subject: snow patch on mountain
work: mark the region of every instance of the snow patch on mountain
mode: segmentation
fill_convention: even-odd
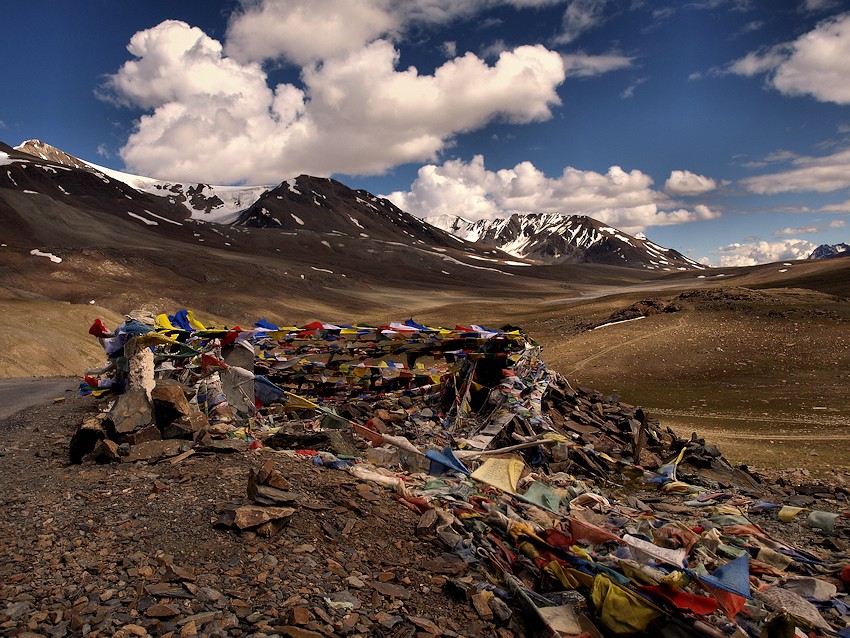
[[[157,226],[158,222],[148,219],[145,217],[131,211],[127,211],[128,215],[133,218],[143,222],[146,225],[153,226]]]
[[[235,220],[241,212],[247,209],[263,194],[271,188],[265,185],[253,186],[230,186],[186,183],[165,181],[109,169],[90,162],[84,162],[92,169],[103,174],[112,179],[122,182],[135,189],[171,199],[177,203],[182,203],[189,211],[193,219],[226,224]]]
[[[515,214],[507,218],[486,219],[473,222],[458,216],[444,215],[425,218],[428,223],[467,241],[480,243],[500,249],[515,256],[550,264],[567,263],[602,263],[640,267],[652,270],[701,269],[706,267],[671,249],[660,246],[648,240],[644,234],[633,236],[586,216],[544,213],[523,215]]]
[[[57,264],[62,262],[62,258],[57,256],[54,254],[49,252],[45,252],[38,249],[34,249],[30,251],[30,255],[37,256],[48,258],[52,262]]]
[[[807,259],[822,259],[846,255],[850,255],[850,245],[844,243],[832,244],[834,245],[825,244],[818,246],[810,255]]]

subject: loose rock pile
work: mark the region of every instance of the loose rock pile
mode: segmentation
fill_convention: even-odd
[[[414,535],[443,549],[447,571],[468,575],[445,579],[446,590],[469,602],[483,623],[567,635],[645,633],[649,635],[792,635],[795,630],[829,635],[848,624],[847,492],[831,492],[837,512],[794,505],[789,490],[775,490],[745,468],[733,468],[716,447],[695,436],[683,440],[636,407],[569,384],[541,361],[539,348],[517,329],[489,330],[482,327],[430,328],[409,322],[375,328],[321,324],[282,329],[260,321],[253,330],[177,328],[170,322],[154,333],[169,340],[155,346],[160,379],[129,388],[97,422],[85,421],[72,442],[72,458],[93,461],[125,461],[204,451],[268,447],[289,458],[303,458],[360,485],[388,489],[400,505],[418,514]],[[267,537],[280,536],[302,506],[289,481],[271,459],[248,473],[248,501],[224,506],[218,524]],[[779,541],[765,527],[802,524],[830,542],[817,548]],[[253,343],[253,369],[227,363],[222,350],[234,343]],[[222,373],[252,381],[255,401],[233,410],[246,383],[223,383]],[[404,598],[397,586],[379,578],[370,585],[380,595]],[[333,609],[358,609],[349,592],[334,600]],[[423,621],[414,624],[427,633],[446,632]],[[136,449],[154,443],[156,452],[146,457]],[[152,385],[153,404],[145,404],[145,385]]]
[[[247,494],[254,504],[241,506],[224,510],[218,520],[218,525],[225,527],[234,527],[240,530],[250,530],[261,536],[268,537],[272,536],[284,528],[289,522],[296,510],[292,505],[297,503],[299,499],[298,494],[291,492],[291,485],[280,470],[276,469],[273,461],[268,461],[258,470],[253,469],[249,472]]]

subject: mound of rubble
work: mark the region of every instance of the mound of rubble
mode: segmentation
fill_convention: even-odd
[[[599,326],[653,316],[657,314],[678,312],[683,309],[682,304],[676,301],[667,301],[656,299],[646,299],[637,302],[627,307],[614,312],[603,322]]]
[[[263,452],[265,460],[248,473],[244,499],[219,505],[217,526],[270,538],[284,533],[300,506],[296,488],[273,458],[295,459],[391,492],[398,503],[420,517],[411,535],[440,547],[467,576],[446,578],[445,593],[466,599],[485,624],[529,635],[776,636],[850,634],[847,491],[829,493],[836,511],[822,511],[793,500],[793,490],[776,488],[744,467],[734,468],[717,449],[697,436],[681,439],[639,408],[570,384],[543,364],[540,348],[518,328],[494,330],[475,325],[436,329],[410,321],[379,326],[316,324],[282,327],[261,320],[251,328],[207,328],[185,310],[172,316],[131,316],[112,333],[96,323],[91,332],[103,342],[110,360],[101,370],[90,371],[80,389],[103,397],[103,413],[83,422],[71,442],[72,462],[153,462],[199,454]],[[801,547],[767,531],[793,525],[818,540]],[[392,597],[395,585],[385,583],[381,593]],[[426,635],[437,635],[433,627],[418,627]]]

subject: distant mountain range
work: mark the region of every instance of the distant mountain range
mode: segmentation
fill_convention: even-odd
[[[655,244],[642,235],[633,236],[587,216],[539,213],[472,222],[457,216],[444,215],[426,218],[427,222],[470,242],[475,242],[496,248],[515,256],[550,264],[593,263],[645,268],[651,270],[678,270],[701,269],[706,267],[674,250]]]
[[[141,307],[171,310],[185,306],[244,323],[264,315],[295,323],[321,317],[334,321],[370,316],[374,321],[443,303],[455,304],[466,313],[480,301],[505,300],[520,312],[545,297],[574,300],[585,291],[662,280],[673,286],[753,275],[762,285],[777,270],[768,264],[741,273],[711,272],[677,252],[587,217],[541,214],[473,222],[454,216],[423,221],[380,197],[330,179],[302,175],[275,185],[227,186],[159,180],[99,167],[35,139],[16,147],[0,144],[0,300],[49,300],[106,307],[122,314]],[[846,294],[846,276],[833,285],[811,274],[815,283],[833,294]],[[831,264],[808,264],[815,271]]]
[[[398,208],[392,202],[362,190],[354,190],[335,180],[302,175],[273,186],[222,186],[165,181],[112,170],[76,158],[39,140],[29,140],[14,148],[0,144],[0,162],[6,170],[0,172],[0,187],[32,194],[44,194],[59,202],[118,217],[150,232],[232,248],[238,228],[272,231],[309,239],[326,248],[343,249],[342,241],[374,240],[415,249],[425,249],[448,264],[457,250],[480,263],[482,259],[503,266],[599,264],[659,271],[702,269],[702,265],[676,251],[653,243],[644,236],[632,236],[589,217],[552,214],[513,215],[509,218],[472,222],[453,215],[423,220]],[[71,240],[83,230],[65,225],[66,242],[79,245],[85,240]],[[34,220],[24,225],[35,237],[48,231],[33,228]],[[257,247],[265,243],[253,238]],[[48,234],[54,236],[57,228],[53,227]]]
[[[372,312],[386,302],[380,290],[437,292],[464,297],[550,288],[561,273],[536,274],[533,265],[495,249],[463,241],[408,214],[369,193],[352,190],[333,180],[302,176],[276,186],[228,187],[157,180],[99,168],[41,142],[31,141],[16,149],[0,142],[0,298],[52,299],[80,303],[94,302],[126,312],[147,303],[161,308],[189,306],[234,319],[260,311],[291,319],[321,316],[329,304],[357,314]]]
[[[819,246],[809,255],[808,259],[824,259],[850,255],[850,245],[844,243],[832,244],[834,245],[824,244]]]

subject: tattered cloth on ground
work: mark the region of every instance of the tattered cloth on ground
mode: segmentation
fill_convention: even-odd
[[[76,459],[129,460],[137,448],[176,433],[185,442],[167,454],[274,447],[390,489],[400,504],[422,515],[415,534],[444,545],[458,564],[481,566],[490,576],[479,581],[450,579],[448,589],[467,597],[484,620],[504,624],[519,610],[528,623],[564,635],[752,636],[849,635],[847,514],[798,508],[771,495],[758,477],[731,465],[714,446],[695,436],[683,440],[635,407],[570,384],[543,364],[540,347],[517,328],[494,330],[475,325],[446,329],[420,325],[412,320],[380,326],[313,324],[283,327],[261,320],[251,328],[209,329],[187,311],[146,321],[131,317],[112,333],[96,323],[91,333],[104,341],[111,363],[86,377],[83,392],[118,393],[100,422],[81,427]],[[283,478],[267,464],[248,480],[251,503],[222,513],[226,525],[278,533],[295,511]],[[831,548],[798,548],[775,539],[758,523],[804,520],[809,529],[829,540]],[[130,370],[141,349],[153,353],[155,385],[149,396]]]

